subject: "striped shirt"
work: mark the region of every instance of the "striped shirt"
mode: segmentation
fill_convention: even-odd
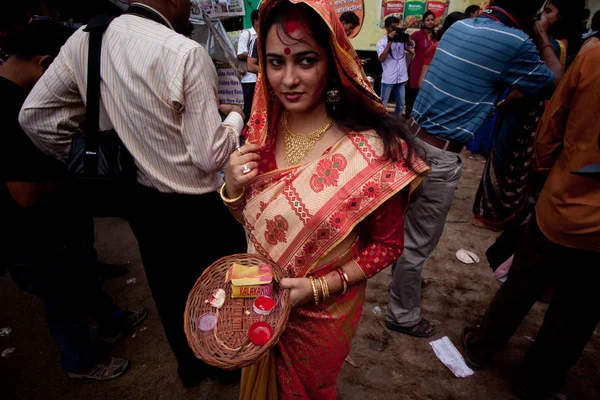
[[[138,183],[165,192],[189,194],[201,194],[215,191],[223,181],[218,172],[225,167],[230,154],[235,150],[243,124],[242,116],[233,112],[222,122],[218,111],[217,80],[216,70],[207,51],[197,43],[156,22],[135,15],[125,14],[114,20],[105,32],[102,44],[100,130],[108,130],[114,128],[134,158],[137,167]],[[85,99],[87,76],[88,34],[79,29],[66,43],[57,57],[31,92],[20,113],[20,123],[35,145],[43,151],[59,159],[67,158],[71,141],[70,137],[85,117]]]
[[[534,44],[523,31],[509,27],[486,16],[457,22],[446,32],[439,44],[422,86],[414,107],[412,116],[427,133],[460,143],[465,143],[472,139],[487,117],[493,111],[498,100],[507,87],[514,87],[526,95],[539,94],[552,86],[555,79],[554,73],[541,60]]]

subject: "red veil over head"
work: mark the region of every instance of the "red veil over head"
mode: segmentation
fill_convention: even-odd
[[[266,0],[261,3],[259,11],[258,49],[259,63],[259,70],[252,109],[247,131],[248,141],[252,143],[263,145],[272,138],[270,134],[274,132],[281,110],[281,104],[269,94],[269,85],[266,78],[265,69],[265,59],[263,53],[267,32],[262,32],[261,29],[277,5],[285,1],[295,4],[303,3],[311,7],[326,24],[330,32],[329,41],[336,69],[340,78],[340,90],[342,95],[348,99],[360,103],[361,109],[365,109],[375,114],[387,114],[386,109],[370,85],[361,66],[356,52],[346,35],[337,15],[331,7],[328,0]]]

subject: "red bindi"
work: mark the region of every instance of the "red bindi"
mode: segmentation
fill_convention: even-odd
[[[284,50],[284,54],[286,55],[290,55],[291,51],[291,49],[289,48],[285,48]]]

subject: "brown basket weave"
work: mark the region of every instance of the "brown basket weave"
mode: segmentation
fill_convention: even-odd
[[[196,356],[212,366],[228,370],[233,370],[248,366],[256,362],[266,354],[277,342],[287,323],[291,308],[289,296],[289,290],[281,288],[277,283],[283,276],[281,269],[271,261],[259,255],[247,254],[239,254],[222,258],[217,261],[207,268],[191,290],[186,306],[184,320],[184,329],[188,343]],[[253,311],[253,299],[231,299],[232,288],[230,283],[225,283],[226,272],[234,263],[249,266],[267,263],[272,265],[274,275],[273,294],[273,300],[279,299],[275,309],[267,316],[260,316]],[[248,341],[248,328],[256,321],[267,321],[273,329],[273,336],[265,346],[257,346]],[[204,332],[198,328],[198,319],[207,312],[214,312],[219,317],[214,331]],[[224,306],[218,311],[205,302],[211,295],[215,289],[223,288],[227,294]],[[245,311],[250,311],[248,316]]]

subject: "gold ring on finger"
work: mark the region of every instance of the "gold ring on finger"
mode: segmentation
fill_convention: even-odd
[[[242,157],[244,155],[240,147],[237,147],[236,149],[239,153]]]

